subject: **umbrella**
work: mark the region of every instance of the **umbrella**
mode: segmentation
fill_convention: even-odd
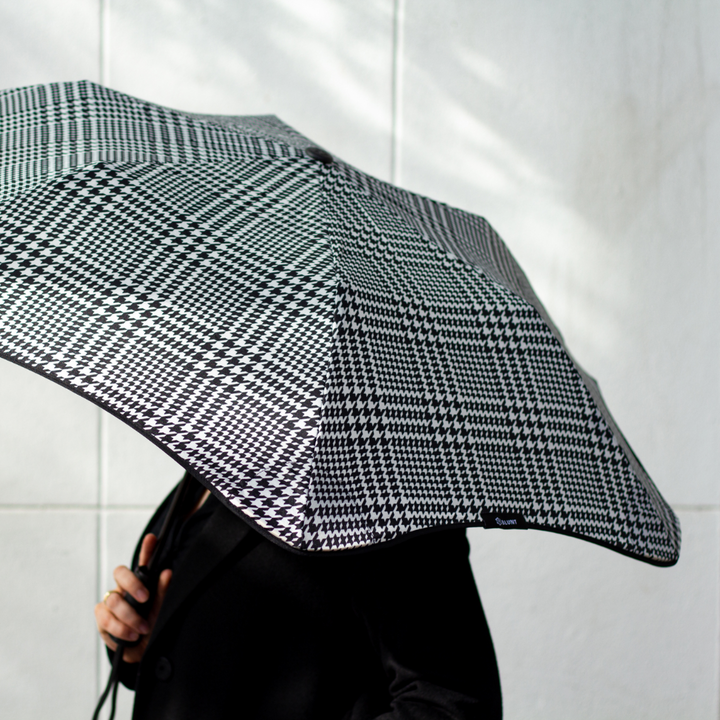
[[[82,395],[132,426],[179,462],[224,502],[268,537],[298,551],[354,550],[440,527],[533,528],[573,535],[657,565],[673,565],[679,556],[680,525],[611,418],[594,380],[577,365],[509,250],[484,219],[377,180],[340,161],[273,116],[234,117],[199,115],[163,108],[87,81],[11,89],[0,94],[0,355]]]

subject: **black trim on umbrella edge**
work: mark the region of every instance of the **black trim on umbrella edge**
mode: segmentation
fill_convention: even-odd
[[[192,475],[221,502],[230,510],[236,514],[242,514],[242,518],[254,530],[263,537],[289,552],[301,555],[318,555],[327,553],[355,555],[398,544],[409,538],[444,530],[484,527],[482,518],[475,522],[457,523],[418,529],[387,541],[359,547],[337,550],[305,550],[291,546],[272,534],[234,505],[223,495],[215,490],[211,483],[205,479],[194,468],[190,467],[174,453],[140,428],[134,423],[122,417],[103,402],[90,397],[87,393],[20,360],[0,350],[0,358],[26,369],[70,391],[111,415],[130,427],[151,442]],[[608,549],[630,558],[658,567],[672,567],[678,562],[680,556],[672,560],[658,560],[635,554],[618,546],[571,531],[558,529],[527,522],[526,529],[539,530],[576,538]]]

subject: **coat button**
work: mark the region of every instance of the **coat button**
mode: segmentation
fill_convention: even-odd
[[[157,662],[155,666],[155,675],[158,680],[165,681],[169,680],[171,678],[173,669],[171,663],[168,659],[164,657],[160,657]]]
[[[327,165],[332,164],[333,159],[332,155],[325,150],[317,147],[309,147],[305,149],[306,154],[312,158],[321,162]]]

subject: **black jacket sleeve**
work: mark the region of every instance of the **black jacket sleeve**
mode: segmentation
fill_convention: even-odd
[[[468,559],[469,547],[463,530],[453,530],[434,533],[411,539],[378,552],[369,551],[358,559],[358,571],[352,574],[356,610],[363,620],[371,641],[380,659],[387,684],[389,709],[373,715],[367,698],[361,698],[348,717],[352,720],[365,720],[372,717],[378,720],[451,720],[478,719],[499,720],[502,714],[499,678],[492,642]]]
[[[294,554],[252,533],[202,581],[188,565],[184,579],[189,593],[148,648],[138,681],[138,665],[121,665],[121,680],[137,692],[137,717],[198,719],[199,707],[209,717],[224,717],[223,712],[210,714],[206,691],[210,686],[218,707],[236,708],[239,692],[246,717],[313,717],[331,720],[461,720],[501,718],[500,686],[493,647],[469,563],[467,542],[463,530],[440,531],[359,553]],[[241,520],[221,507],[213,533],[226,533]],[[169,681],[155,679],[155,663],[161,655],[173,663],[173,675]],[[276,711],[280,700],[287,701],[293,713]],[[218,611],[231,602],[233,613]]]

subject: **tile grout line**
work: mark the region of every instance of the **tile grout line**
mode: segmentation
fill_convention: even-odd
[[[96,598],[98,602],[103,593],[102,582],[104,575],[105,555],[104,548],[105,522],[103,507],[106,501],[106,433],[107,429],[103,411],[98,407],[97,412],[98,423],[97,438],[97,453],[96,526],[97,530],[96,543]],[[99,640],[96,637],[96,698],[102,693],[101,682],[101,666],[102,652]]]
[[[404,45],[405,0],[394,0],[393,13],[393,39],[391,75],[391,136],[390,159],[390,182],[398,185],[400,170],[400,144],[402,85],[402,62]]]
[[[715,654],[716,669],[720,668],[720,603],[716,603],[715,611],[716,613],[716,628],[718,628],[716,637]],[[720,684],[716,675],[715,691],[716,697],[717,718],[720,720]],[[720,527],[716,531],[716,547],[720,546]],[[716,582],[720,582],[720,568],[716,568]]]
[[[109,68],[110,46],[110,0],[99,0],[99,55],[98,59],[99,65],[99,74],[100,84],[107,86],[109,85]]]
[[[107,532],[104,508],[107,504],[107,420],[103,411],[98,408],[97,461],[96,518],[96,597],[99,601],[104,591],[102,587],[107,561],[106,536]],[[110,0],[98,0],[98,72],[100,85],[109,86],[110,30]],[[95,678],[96,698],[102,691],[102,661],[103,657],[101,640],[97,636],[95,644]]]

